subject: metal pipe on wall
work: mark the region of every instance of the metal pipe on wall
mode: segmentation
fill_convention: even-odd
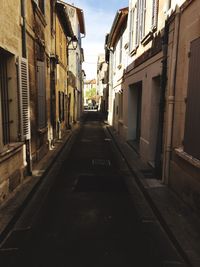
[[[179,38],[180,20],[180,10],[177,6],[175,20],[174,39],[174,43],[172,52],[172,56],[171,73],[170,77],[172,77],[170,81],[169,82],[169,87],[167,99],[167,118],[166,131],[166,135],[164,151],[164,162],[163,167],[164,165],[163,172],[162,181],[166,184],[168,184],[169,180],[170,170],[170,163],[172,148],[173,125],[174,117],[175,94],[176,82],[177,63],[178,51]]]

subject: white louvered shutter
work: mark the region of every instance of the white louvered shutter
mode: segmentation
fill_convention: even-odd
[[[18,67],[19,87],[19,103],[20,123],[21,137],[21,141],[28,140],[30,139],[30,105],[29,86],[28,67],[28,63],[27,59],[23,58],[19,58],[18,63]]]

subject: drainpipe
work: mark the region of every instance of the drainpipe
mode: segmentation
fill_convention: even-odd
[[[113,115],[113,96],[112,98],[113,90],[113,48],[108,46],[107,45],[108,52],[109,50],[109,54],[108,71],[108,108],[107,113],[108,111],[108,115],[107,119],[110,125],[113,125],[112,121]]]
[[[172,77],[170,81],[169,82],[169,87],[167,103],[167,117],[166,134],[166,138],[164,151],[164,155],[163,182],[167,185],[169,181],[170,169],[170,163],[172,148],[173,127],[174,115],[175,96],[176,82],[177,63],[178,47],[179,38],[180,18],[180,10],[177,6],[176,13],[175,21],[174,38],[174,43],[172,53],[171,76]]]
[[[21,0],[21,15],[23,23],[22,26],[22,56],[23,58],[27,58],[27,54],[26,39],[26,25],[25,8],[25,0]],[[31,151],[31,145],[30,140],[25,140],[26,152],[27,171],[27,174],[31,176],[32,174],[32,168]]]
[[[162,66],[162,71],[160,79],[160,84],[161,92],[159,108],[158,130],[157,135],[156,149],[155,156],[155,173],[156,177],[160,178],[162,175],[162,163],[161,158],[163,143],[163,138],[164,120],[165,100],[166,89],[167,79],[167,62],[168,46],[168,42],[169,26],[167,22],[165,22],[164,33],[162,39],[162,49],[163,53]]]
[[[26,26],[25,11],[25,0],[21,0],[21,15],[23,23],[22,28],[22,56],[25,58],[27,58],[26,43]]]

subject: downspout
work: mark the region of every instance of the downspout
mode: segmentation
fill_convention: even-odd
[[[80,108],[79,113],[80,113],[79,116],[80,116],[79,119],[79,121],[83,113],[84,108],[83,105],[84,95],[83,97],[84,87],[84,80],[82,74],[83,67],[84,57],[84,53],[83,55],[83,62],[81,62],[81,82],[80,87],[81,85],[80,100],[80,105],[79,110]],[[81,37],[81,39],[85,38],[86,37],[86,33],[84,33]],[[82,48],[82,40],[81,42],[81,50]]]
[[[25,5],[25,0],[21,0],[21,15],[23,23],[22,26],[22,56],[23,58],[27,58],[27,54],[26,37],[26,22]],[[26,154],[27,170],[27,174],[31,176],[32,174],[32,168],[31,151],[31,143],[29,139],[26,139],[25,142],[26,150]]]
[[[22,56],[25,58],[27,58],[26,41],[26,25],[25,10],[25,0],[21,0],[21,15],[23,23],[22,26]]]
[[[109,65],[108,69],[109,75],[108,84],[109,88],[108,93],[108,121],[110,125],[113,125],[112,120],[113,122],[113,49],[108,47],[109,53]]]
[[[157,138],[156,148],[155,159],[155,174],[158,179],[162,176],[162,162],[161,158],[163,145],[163,138],[164,120],[165,100],[166,89],[167,79],[167,64],[168,44],[169,26],[167,22],[168,21],[165,22],[164,33],[162,39],[162,49],[163,53],[162,66],[162,71],[160,81],[161,94],[160,98],[159,111],[158,127]]]
[[[170,163],[172,148],[173,128],[174,115],[175,95],[176,83],[177,63],[178,47],[179,39],[180,19],[180,10],[177,6],[176,13],[175,21],[174,40],[174,44],[172,53],[171,78],[169,85],[168,97],[167,102],[167,115],[166,136],[166,141],[164,151],[164,158],[163,179],[162,179],[165,184],[168,184],[169,180],[170,170]]]
[[[67,38],[67,48],[66,46],[67,52],[66,50],[67,54],[67,123],[66,128],[69,129],[71,128],[70,123],[70,101],[71,101],[69,97],[69,41]]]

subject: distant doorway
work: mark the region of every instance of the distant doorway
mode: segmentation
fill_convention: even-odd
[[[139,82],[134,84],[129,87],[128,109],[128,139],[131,146],[133,146],[134,149],[139,152],[140,139],[141,133],[141,120],[142,100],[142,82]]]
[[[160,76],[158,76],[152,79],[151,103],[151,117],[150,136],[150,147],[149,158],[150,158],[149,162],[154,168],[155,166],[156,154],[156,150],[158,135],[159,121],[160,103],[160,97],[161,93],[160,86],[161,88],[160,80]]]

